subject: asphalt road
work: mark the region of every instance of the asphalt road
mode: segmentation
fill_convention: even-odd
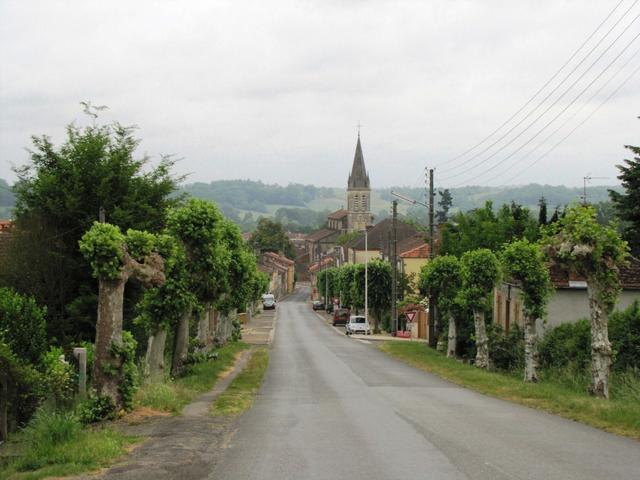
[[[279,304],[276,334],[272,347],[271,363],[259,396],[251,410],[241,418],[222,458],[208,478],[215,479],[419,479],[580,479],[640,479],[640,443],[610,434],[548,414],[484,396],[448,383],[397,361],[376,350],[373,346],[345,336],[327,325],[310,310],[307,290],[301,290]]]

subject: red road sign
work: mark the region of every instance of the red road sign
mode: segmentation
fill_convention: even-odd
[[[415,311],[410,311],[405,313],[406,317],[409,322],[413,322],[413,321],[415,317],[417,312]]]

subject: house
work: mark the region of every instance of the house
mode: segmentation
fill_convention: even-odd
[[[348,228],[348,217],[349,213],[348,210],[340,209],[328,215],[327,220],[327,225],[328,229],[333,230],[338,230],[342,233],[347,232]]]
[[[274,252],[266,252],[260,255],[258,265],[259,270],[265,273],[269,276],[269,291],[278,299],[285,295],[292,293],[295,286],[295,262],[289,259],[284,256]]]
[[[7,256],[14,226],[13,221],[9,220],[0,220],[0,259],[1,259]]]
[[[393,220],[388,218],[367,229],[367,236],[366,241],[364,233],[350,242],[345,247],[345,261],[348,263],[364,263],[368,253],[368,261],[378,258],[389,258],[391,254],[391,241]],[[401,221],[397,221],[396,235],[397,245],[396,251],[398,255],[401,253],[403,243],[406,239],[419,235],[417,230],[411,225]]]
[[[576,276],[557,266],[552,266],[549,271],[554,290],[547,306],[546,322],[539,322],[543,330],[548,330],[563,323],[574,322],[583,318],[589,318],[590,314],[586,280]],[[517,285],[503,283],[498,288],[494,289],[494,312],[493,319],[495,323],[501,325],[507,332],[513,324],[523,327],[524,322],[520,290]],[[620,269],[620,277],[622,290],[618,298],[615,309],[622,310],[628,307],[636,300],[640,300],[640,260],[632,257],[628,265]]]
[[[400,271],[414,280],[416,284],[422,268],[429,261],[430,255],[430,246],[425,240],[423,235],[420,234],[406,239],[401,243],[399,243],[397,249],[399,253],[400,263]]]

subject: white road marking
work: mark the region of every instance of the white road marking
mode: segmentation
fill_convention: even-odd
[[[356,340],[358,341],[365,344],[371,344],[371,342],[367,340],[357,339]]]

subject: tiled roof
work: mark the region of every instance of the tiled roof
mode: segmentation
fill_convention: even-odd
[[[336,263],[336,259],[332,256],[326,256],[319,261],[312,264],[309,268],[309,272],[314,273],[326,267],[330,267]]]
[[[323,239],[328,237],[332,235],[336,235],[340,233],[335,230],[326,229],[322,229],[322,230],[317,231],[307,235],[306,240],[311,242],[315,242]]]
[[[332,219],[339,220],[347,216],[348,216],[348,211],[344,209],[340,209],[328,215],[327,219]]]
[[[425,238],[423,234],[417,233],[406,238],[402,240],[397,242],[397,251],[398,255],[402,255],[404,253],[414,249],[425,244]]]
[[[388,243],[388,235],[392,227],[392,219],[388,218],[383,220],[368,230],[368,235],[367,244],[369,250],[379,250],[381,246],[386,246]],[[398,220],[396,238],[399,243],[410,237],[414,236],[419,233],[412,225]],[[365,251],[365,242],[364,233],[348,244],[351,249]]]
[[[293,265],[295,262],[282,255],[280,255],[274,252],[266,252],[262,255],[269,258],[276,262],[286,265]]]
[[[620,268],[619,273],[622,288],[629,290],[640,290],[640,261],[632,256],[628,264]],[[561,266],[555,264],[550,267],[549,272],[553,286],[558,289],[571,288],[576,288],[569,282],[585,282],[584,278],[569,272]]]
[[[401,258],[429,258],[429,254],[430,248],[428,244],[424,243],[424,244],[420,245],[402,253],[400,255]]]

